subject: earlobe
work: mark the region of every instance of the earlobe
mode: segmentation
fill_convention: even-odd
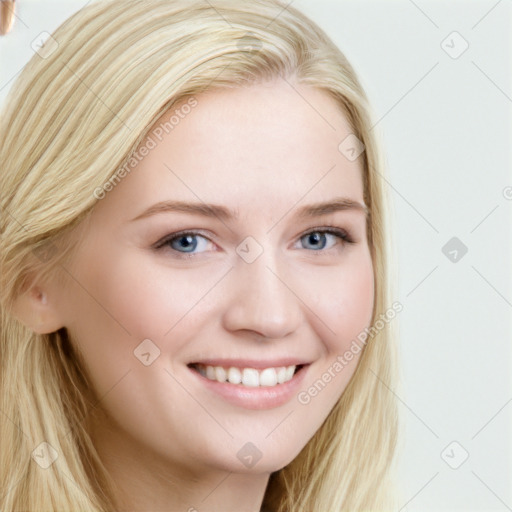
[[[53,332],[63,327],[54,303],[50,299],[47,291],[37,286],[32,286],[23,293],[19,295],[14,304],[11,311],[14,317],[37,334],[45,334]]]

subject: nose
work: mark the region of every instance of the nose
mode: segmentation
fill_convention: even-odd
[[[231,281],[228,301],[223,318],[224,328],[232,332],[239,331],[250,331],[266,338],[282,338],[296,331],[302,319],[302,313],[303,299],[297,293],[290,272],[282,272],[282,265],[278,266],[271,250],[266,250],[255,260],[250,264],[239,258],[230,277]]]

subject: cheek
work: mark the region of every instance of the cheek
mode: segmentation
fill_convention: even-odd
[[[201,319],[198,313],[201,300],[216,283],[218,276],[206,271],[190,273],[183,269],[177,270],[166,269],[164,265],[156,265],[152,259],[139,257],[132,253],[112,250],[109,258],[100,261],[91,254],[87,254],[74,275],[76,279],[70,283],[72,293],[66,306],[72,321],[69,329],[72,339],[79,344],[92,373],[107,386],[113,377],[120,375],[128,369],[140,372],[143,367],[133,352],[144,340],[149,339],[163,352],[169,352],[171,356],[179,351],[198,328]],[[81,287],[77,282],[86,284]]]
[[[308,322],[316,339],[323,352],[319,359],[315,362],[296,397],[299,415],[295,419],[300,418],[301,433],[304,444],[312,436],[331,411],[348,385],[353,376],[362,352],[360,343],[353,344],[359,333],[370,325],[374,303],[374,283],[373,268],[370,254],[363,251],[354,251],[352,258],[335,267],[319,267],[309,273],[308,280],[302,280],[301,297],[307,305]],[[281,427],[280,436],[284,443],[287,436],[293,435],[291,431]]]
[[[305,296],[310,297],[312,309],[323,324],[321,331],[323,344],[329,356],[341,354],[349,347],[352,340],[370,324],[374,305],[374,277],[370,253],[354,253],[352,260],[349,264],[330,269],[316,275],[311,287]]]

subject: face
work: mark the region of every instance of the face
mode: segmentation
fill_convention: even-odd
[[[321,425],[352,378],[360,353],[340,370],[336,363],[371,320],[374,296],[373,266],[366,237],[366,216],[362,208],[310,208],[320,203],[338,202],[343,198],[363,204],[361,157],[351,162],[337,148],[352,130],[334,101],[320,90],[280,81],[236,89],[202,93],[193,108],[165,113],[142,144],[153,148],[95,207],[69,271],[73,278],[58,293],[58,304],[71,339],[81,352],[103,415],[94,430],[97,442],[120,461],[137,452],[138,462],[195,473],[214,468],[235,472],[273,472],[291,462]],[[155,131],[173,116],[172,129]]]

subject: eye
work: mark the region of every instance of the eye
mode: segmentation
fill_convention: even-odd
[[[348,243],[350,244],[354,243],[354,241],[348,232],[343,229],[332,227],[328,227],[324,228],[316,228],[301,236],[300,241],[305,240],[306,245],[310,245],[310,247],[304,247],[304,248],[313,250],[318,252],[324,250],[328,244],[329,236],[333,243],[328,246],[327,249],[331,249],[337,244],[343,245]]]
[[[165,237],[155,245],[155,249],[161,249],[168,248],[178,253],[182,253],[183,254],[177,257],[190,257],[194,254],[202,252],[207,248],[209,240],[198,232],[194,231],[185,231],[183,232],[175,233],[168,235]]]

